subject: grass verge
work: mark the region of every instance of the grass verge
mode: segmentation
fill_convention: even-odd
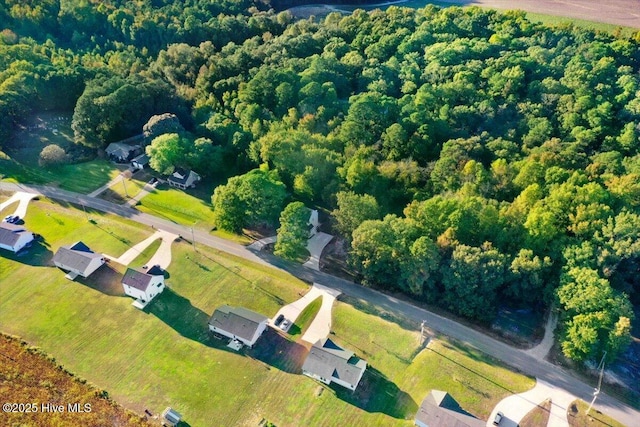
[[[302,311],[298,317],[290,328],[288,332],[293,338],[300,336],[304,334],[315,317],[318,313],[321,307],[322,303],[322,297],[318,297],[308,305]]]
[[[581,400],[575,400],[569,407],[567,417],[570,427],[625,427],[624,425],[594,409],[591,410],[589,415],[585,414],[588,408],[588,404]]]
[[[547,426],[550,416],[551,405],[552,403],[550,399],[548,399],[543,402],[535,407],[527,414],[523,418],[518,425],[521,427],[532,427]]]

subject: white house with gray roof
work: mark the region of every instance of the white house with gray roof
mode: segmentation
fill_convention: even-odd
[[[244,308],[240,307],[232,307],[227,305],[223,305],[215,310],[208,323],[211,331],[241,342],[248,347],[252,347],[266,328],[268,319],[267,317]]]
[[[94,252],[82,242],[78,241],[72,245],[60,247],[53,258],[54,264],[58,267],[69,272],[66,277],[72,280],[79,275],[86,278],[105,263],[105,257],[101,254]]]
[[[33,233],[28,231],[22,226],[4,222],[0,222],[0,248],[8,250],[12,252],[17,253],[34,240]]]
[[[191,170],[185,170],[180,168],[176,168],[174,172],[167,178],[167,183],[171,186],[184,190],[191,187],[195,187],[196,183],[202,179],[198,174]]]
[[[303,374],[327,384],[334,383],[338,384],[351,390],[355,390],[363,375],[367,366],[367,362],[355,356],[353,352],[343,349],[328,338],[324,338],[313,345],[302,367]]]
[[[136,269],[128,268],[123,277],[122,282],[125,294],[136,299],[136,307],[144,308],[152,299],[161,293],[165,289],[164,278],[164,271],[157,265],[147,269]]]

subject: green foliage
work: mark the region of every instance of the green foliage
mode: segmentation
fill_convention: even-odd
[[[43,148],[40,154],[39,159],[39,165],[46,167],[52,167],[64,164],[67,160],[67,155],[63,148],[55,144],[50,144]]]
[[[275,244],[274,253],[286,259],[297,260],[305,250],[307,241],[309,237],[309,230],[308,226],[310,211],[302,202],[292,202],[287,205],[280,215],[280,227],[277,231],[277,240]]]
[[[212,197],[212,201],[214,208],[214,220],[217,227],[225,230],[237,232],[241,231],[243,227],[250,227],[263,226],[274,227],[284,204],[287,194],[285,186],[280,180],[277,171],[259,168],[242,175],[230,178],[227,183],[216,188]]]
[[[380,210],[376,199],[370,195],[361,195],[351,192],[340,192],[336,193],[338,209],[334,210],[332,214],[337,222],[337,227],[341,234],[345,236],[351,236],[352,232],[362,223],[367,220],[377,219],[380,215]]]

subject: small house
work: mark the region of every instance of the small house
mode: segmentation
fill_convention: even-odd
[[[446,392],[438,390],[432,390],[423,401],[415,417],[414,422],[416,426],[421,427],[484,427],[487,423],[475,417],[462,409],[454,398]]]
[[[146,154],[141,154],[133,159],[131,162],[133,168],[137,170],[142,170],[148,166],[149,162],[149,156]]]
[[[325,338],[315,343],[312,347],[302,367],[303,374],[327,384],[334,383],[338,384],[351,390],[355,390],[363,375],[367,366],[367,362],[355,356],[353,352],[344,349],[339,346],[329,339]]]
[[[182,419],[182,415],[173,409],[168,407],[162,412],[162,425],[167,426],[174,427],[178,425]]]
[[[196,173],[190,170],[185,170],[180,168],[176,168],[174,172],[167,179],[168,184],[173,187],[175,187],[184,190],[191,187],[195,187],[196,183],[201,180],[201,177]]]
[[[145,270],[128,268],[123,277],[122,282],[125,294],[136,299],[136,307],[143,308],[156,296],[160,294],[165,289],[164,278],[164,271],[157,265]]]
[[[227,305],[223,305],[215,310],[208,323],[211,331],[241,342],[248,347],[252,347],[266,328],[268,319],[267,317],[244,308],[240,307],[232,307]]]
[[[53,258],[54,264],[58,267],[69,272],[66,277],[72,280],[79,275],[86,278],[106,262],[103,255],[94,252],[82,242],[78,241],[72,245],[60,247]]]
[[[142,147],[139,145],[132,145],[121,143],[111,143],[106,147],[105,151],[109,158],[109,159],[118,163],[124,163],[129,162],[132,158],[141,153]]]
[[[34,240],[34,235],[22,226],[4,222],[0,223],[0,248],[8,250],[12,252],[17,253]]]

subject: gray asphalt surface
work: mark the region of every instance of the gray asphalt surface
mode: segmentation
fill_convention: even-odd
[[[336,289],[349,296],[363,301],[385,311],[402,315],[419,324],[424,319],[430,328],[472,346],[528,375],[536,377],[558,388],[563,389],[587,402],[591,401],[595,385],[587,384],[561,368],[485,335],[478,331],[409,303],[323,272],[311,270],[298,264],[291,263],[267,253],[253,253],[244,246],[210,235],[206,232],[194,230],[196,245],[205,245],[252,261],[282,269],[297,277],[310,283],[317,283]],[[119,215],[143,224],[160,228],[179,235],[190,240],[192,229],[154,216],[139,212],[132,208],[120,206],[100,199],[51,187],[5,183],[0,183],[0,189],[8,191],[22,191],[39,193],[50,198],[77,204],[82,204],[88,208]],[[600,393],[595,408],[630,427],[640,426],[640,412],[604,393]]]

